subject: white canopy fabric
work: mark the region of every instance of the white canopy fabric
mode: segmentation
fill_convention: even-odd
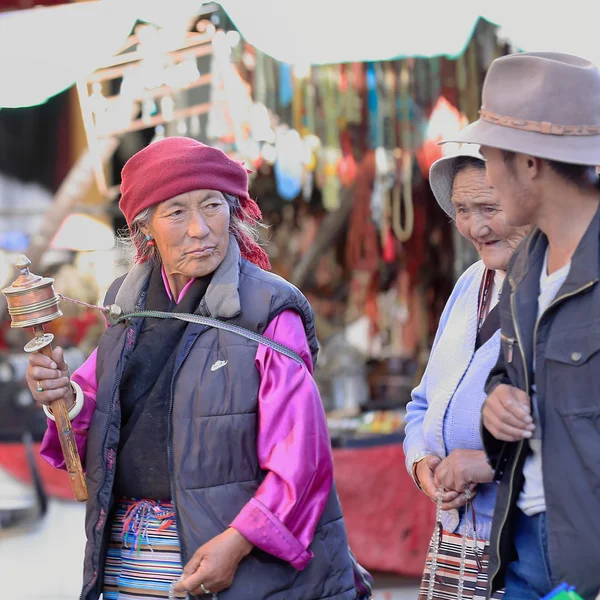
[[[459,56],[468,44],[478,19],[482,17],[498,25],[501,34],[522,50],[546,50],[579,54],[600,65],[600,43],[596,40],[600,3],[595,0],[570,0],[567,4],[542,0],[455,0],[285,0],[221,0],[221,4],[245,40],[267,54],[281,61],[300,66],[346,62],[387,60],[404,57]],[[179,22],[199,9],[204,0],[172,0],[168,2],[141,0],[96,0],[52,7],[0,13],[0,108],[40,104],[92,72],[120,48],[137,19],[163,24]]]
[[[25,107],[39,104],[72,85],[95,70],[96,66],[111,57],[124,42],[134,22],[134,14],[127,11],[127,2],[122,3],[122,12],[118,11],[114,0],[93,1],[0,13],[0,107]],[[114,13],[120,16],[115,20]]]
[[[462,53],[470,39],[479,15],[471,1],[466,0],[464,9],[459,8],[460,3],[436,0],[222,0],[221,4],[245,40],[265,53],[279,60],[292,64],[313,65],[349,62],[387,60],[403,56],[428,57],[441,55],[456,57]]]
[[[514,46],[526,51],[554,51],[580,55],[600,65],[600,43],[598,39],[598,18],[600,14],[600,3],[595,0],[570,0],[566,2],[552,2],[541,0],[395,0],[221,0],[221,4],[246,40],[264,52],[279,60],[295,64],[322,64],[359,61],[373,61],[407,57],[459,56],[468,44],[478,19],[483,18],[499,26],[503,37],[508,38]]]
[[[481,1],[480,8],[482,16],[500,27],[499,35],[510,40],[515,47],[525,51],[548,51],[568,53],[584,57],[600,67],[600,45],[598,33],[600,14],[600,3],[596,0],[570,0],[566,2],[554,2],[546,0],[504,0],[500,1]]]

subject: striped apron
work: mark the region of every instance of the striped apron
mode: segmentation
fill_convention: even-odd
[[[122,500],[117,505],[113,518],[108,549],[105,561],[105,570],[103,594],[104,600],[125,600],[186,598],[186,594],[180,595],[173,592],[172,587],[182,574],[182,569],[179,540],[175,522],[174,508],[172,503],[153,500]]]

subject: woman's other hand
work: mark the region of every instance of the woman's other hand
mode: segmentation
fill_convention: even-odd
[[[38,352],[32,353],[29,358],[29,365],[26,372],[26,381],[35,401],[40,404],[48,405],[61,398],[66,398],[68,407],[74,403],[74,393],[70,384],[69,373],[69,368],[64,359],[63,349],[57,346],[52,352],[52,358]]]
[[[453,502],[445,503],[444,510],[460,507],[466,503],[466,498],[464,492],[468,489],[473,491],[477,484],[491,482],[493,478],[493,472],[487,461],[484,451],[461,449],[456,449],[436,467],[434,475],[434,484],[437,488],[441,487],[456,492],[457,496]]]
[[[243,558],[251,552],[253,546],[236,529],[230,528],[223,533],[217,536],[199,548],[184,568],[182,578],[175,586],[175,592],[187,592],[195,596],[201,596],[208,592],[217,593],[230,587],[232,583],[239,564]]]
[[[439,486],[437,488],[434,479],[434,473],[439,464],[441,464],[442,459],[436,456],[428,456],[418,462],[415,468],[415,475],[418,483],[423,491],[433,502],[437,502]],[[442,499],[445,504],[456,499],[458,493],[451,490],[444,492]]]

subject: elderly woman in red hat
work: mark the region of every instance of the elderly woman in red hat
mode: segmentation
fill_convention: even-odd
[[[50,419],[41,454],[57,468],[64,467],[50,404],[65,395],[72,405],[70,415],[87,475],[89,494],[86,517],[87,542],[82,599],[160,598],[211,595],[226,599],[353,600],[358,596],[340,505],[332,482],[332,457],[324,412],[312,373],[318,349],[312,310],[303,295],[288,282],[269,272],[268,256],[255,241],[260,209],[248,195],[247,169],[220,151],[188,138],[168,138],[144,148],[127,162],[122,173],[120,208],[125,215],[137,254],[135,267],[111,286],[105,302],[118,304],[126,314],[145,310],[163,313],[127,319],[108,328],[94,353],[71,377],[60,347],[51,358],[32,354],[27,377],[34,399],[43,405]],[[190,321],[189,315],[217,319],[226,329]],[[269,339],[286,346],[275,348]]]

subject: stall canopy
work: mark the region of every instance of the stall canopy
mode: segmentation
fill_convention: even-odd
[[[468,44],[478,19],[483,18],[499,26],[499,34],[522,50],[549,50],[579,54],[600,65],[600,46],[597,42],[597,26],[600,4],[582,0],[572,0],[568,3],[550,3],[545,0],[504,0],[500,2],[429,0],[425,2],[375,0],[221,0],[222,6],[245,40],[273,58],[295,65],[318,65],[344,62],[388,60],[405,57],[459,56]],[[191,16],[206,3],[201,0],[173,0],[167,3],[142,0],[98,0],[51,7],[0,13],[0,107],[30,106],[41,103],[90,73],[108,57],[118,50],[136,21],[141,20],[162,24]]]
[[[221,0],[222,5],[244,38],[262,51],[284,62],[316,65],[343,62],[389,60],[412,56],[419,57],[445,56],[451,58],[459,56],[468,44],[478,19],[482,18],[500,27],[500,34],[512,42],[515,47],[528,51],[540,50],[565,52],[582,56],[600,65],[600,44],[596,41],[600,3],[587,0],[573,0],[567,3],[542,0],[505,0],[499,1],[463,0],[427,0],[419,2],[412,0],[277,0]]]

